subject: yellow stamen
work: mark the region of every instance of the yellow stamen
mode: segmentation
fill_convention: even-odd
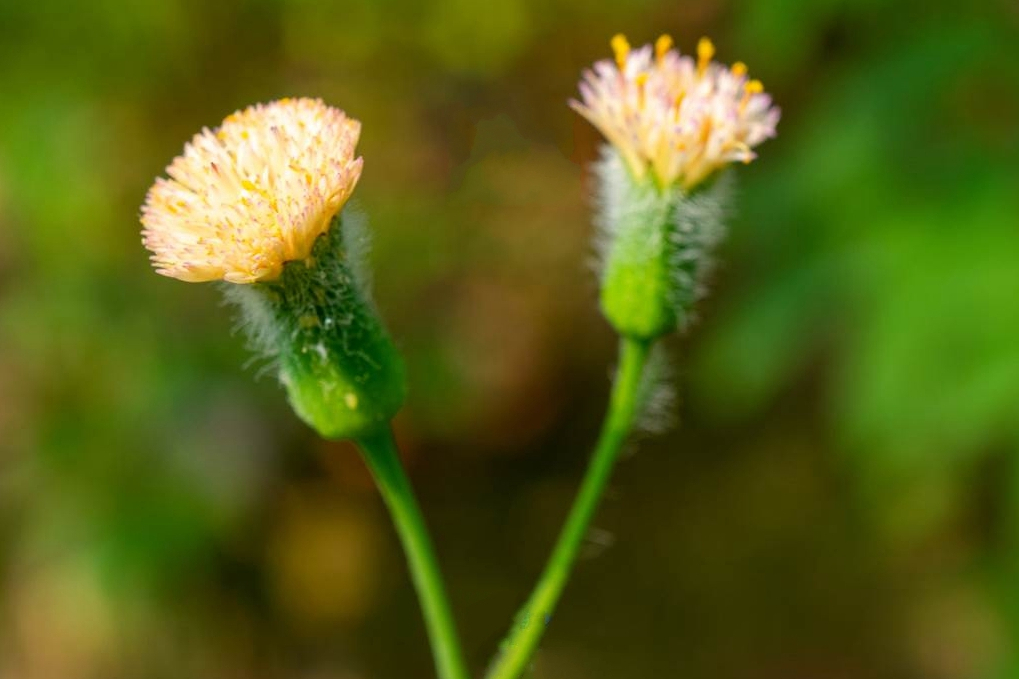
[[[740,111],[744,110],[748,104],[752,96],[763,92],[764,90],[763,85],[760,80],[755,79],[748,82],[745,86],[744,93],[739,105]]]
[[[702,37],[698,43],[697,49],[698,61],[698,75],[703,76],[709,64],[715,53],[715,48],[711,40],[706,37]]]
[[[669,34],[662,34],[657,40],[655,44],[655,52],[657,61],[661,62],[670,49],[673,47],[673,40]]]
[[[712,128],[712,121],[710,117],[705,119],[701,131],[700,143],[706,144],[711,134]]]
[[[648,79],[648,74],[644,72],[637,75],[635,79],[635,84],[637,85],[639,97],[639,106],[643,108],[645,101],[645,86]]]
[[[610,45],[615,55],[617,65],[621,71],[624,70],[630,50],[630,46],[625,36],[621,33],[616,35],[610,40]]]
[[[748,73],[748,69],[745,63],[739,61],[732,64],[731,71],[732,75],[738,78],[743,77]]]

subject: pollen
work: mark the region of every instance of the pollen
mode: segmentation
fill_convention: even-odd
[[[754,147],[774,136],[780,113],[758,80],[747,80],[747,66],[740,61],[729,67],[714,61],[715,47],[709,39],[701,38],[694,55],[684,55],[674,48],[671,37],[663,35],[653,44],[633,49],[621,34],[611,40],[615,59],[603,59],[582,74],[579,100],[570,101],[570,106],[593,124],[622,157],[638,181],[650,176],[662,187],[676,185],[689,190],[729,163],[749,162],[755,158]]]
[[[614,53],[617,66],[619,67],[620,71],[624,70],[630,51],[630,46],[624,34],[617,34],[610,40],[610,45]]]
[[[706,37],[702,37],[699,41],[697,46],[698,66],[698,74],[703,76],[707,68],[715,54],[715,49],[714,45],[710,39]]]
[[[660,62],[670,50],[673,46],[673,40],[671,36],[667,34],[663,34],[656,40],[655,49],[656,60]]]
[[[317,99],[298,98],[256,105],[228,116],[216,130],[202,129],[188,144],[149,190],[141,212],[142,240],[158,273],[189,282],[223,280],[234,283],[251,283],[278,278],[286,262],[307,259],[316,239],[329,229],[331,221],[347,201],[359,179],[363,160],[354,155],[361,124]]]
[[[760,94],[764,91],[763,85],[760,80],[752,80],[747,82],[744,88],[744,92],[740,102],[739,109],[742,112],[747,107],[754,96]]]

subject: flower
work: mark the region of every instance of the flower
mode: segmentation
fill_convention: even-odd
[[[307,259],[317,238],[328,230],[331,222],[350,196],[360,176],[363,160],[354,156],[361,124],[317,99],[300,98],[255,105],[227,117],[217,130],[202,129],[166,169],[168,178],[159,177],[148,192],[141,216],[143,241],[159,274],[191,282],[225,280],[234,283],[251,283],[279,278],[285,262]]]
[[[716,50],[710,40],[702,37],[697,48],[697,60],[677,52],[669,35],[663,35],[654,43],[632,51],[624,35],[616,35],[611,42],[616,60],[601,60],[584,73],[579,88],[582,101],[570,100],[570,106],[593,124],[619,152],[636,178],[641,180],[651,173],[661,187],[677,183],[688,191],[726,164],[736,161],[749,162],[756,157],[752,148],[774,135],[780,112],[772,103],[759,80],[748,79],[746,65],[738,61],[730,68],[711,60]]]

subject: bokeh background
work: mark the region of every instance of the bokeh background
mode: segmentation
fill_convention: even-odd
[[[479,673],[536,576],[570,502],[603,411],[614,350],[612,334],[596,312],[586,165],[597,155],[598,135],[566,107],[582,67],[609,54],[607,38],[622,30],[638,45],[668,31],[689,51],[703,33],[714,37],[721,60],[745,60],[784,109],[778,135],[739,176],[739,193],[709,300],[689,335],[669,343],[679,394],[672,433],[646,440],[623,463],[534,667],[536,679],[861,678],[995,679],[1019,676],[1019,6],[1011,0],[641,0],[485,0],[343,2],[251,0],[0,0],[0,677],[7,679],[414,679],[432,676],[427,644],[399,549],[370,480],[351,447],[321,441],[293,417],[274,378],[252,363],[214,286],[188,285],[152,274],[139,241],[138,211],[148,185],[195,131],[250,103],[291,95],[320,96],[362,120],[365,170],[356,200],[372,220],[377,301],[410,366],[412,395],[396,426],[438,547],[473,668]]]

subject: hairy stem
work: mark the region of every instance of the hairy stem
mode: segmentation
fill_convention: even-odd
[[[405,552],[411,576],[417,591],[433,653],[438,679],[469,679],[455,625],[429,535],[409,481],[400,462],[391,431],[386,427],[357,440],[366,462],[373,475],[388,508]]]
[[[499,654],[490,667],[486,679],[516,679],[526,668],[540,641],[566,583],[610,477],[621,448],[629,433],[635,416],[642,373],[647,360],[650,343],[623,338],[620,345],[619,363],[610,398],[608,412],[598,441],[580,489],[555,547],[542,575],[529,599],[518,614],[513,627],[503,642]]]

